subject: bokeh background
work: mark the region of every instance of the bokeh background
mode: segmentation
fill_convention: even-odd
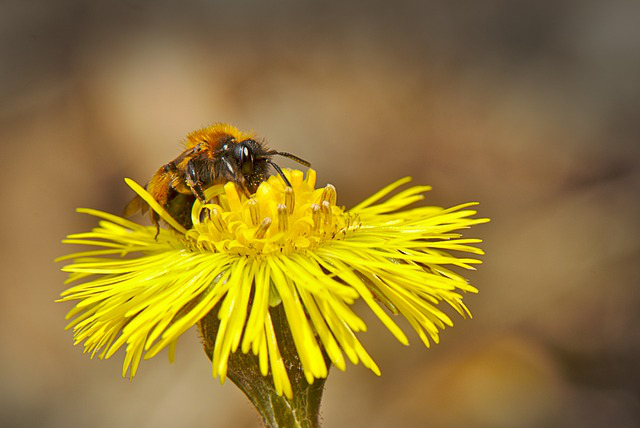
[[[1,427],[258,427],[258,417],[233,384],[211,380],[209,364],[193,330],[180,342],[175,365],[162,356],[145,362],[133,383],[120,377],[122,352],[108,361],[90,360],[63,329],[68,305],[54,303],[66,277],[52,259],[69,251],[59,242],[66,234],[90,229],[95,220],[73,212],[79,206],[119,213],[132,195],[121,178],[128,176],[142,182],[178,152],[178,143],[187,132],[216,121],[229,122],[267,138],[272,147],[297,154],[313,163],[321,182],[335,184],[342,204],[350,207],[385,184],[407,175],[434,188],[426,202],[440,206],[480,200],[480,214],[493,220],[467,233],[484,239],[485,263],[469,276],[481,292],[466,299],[475,319],[453,318],[456,326],[443,332],[441,344],[427,351],[414,334],[406,349],[369,315],[370,331],[361,337],[384,372],[380,379],[360,366],[331,372],[322,407],[323,427],[634,427],[640,425],[640,291],[638,287],[640,192],[640,45],[640,2],[581,0],[515,2],[506,0],[449,2],[413,1],[259,1],[225,2],[5,0],[0,5],[0,156],[1,160],[0,421]]]

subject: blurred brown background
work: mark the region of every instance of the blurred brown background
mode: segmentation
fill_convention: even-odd
[[[0,426],[5,427],[258,427],[258,418],[236,387],[210,379],[210,366],[192,330],[181,342],[173,366],[162,355],[145,362],[133,383],[120,377],[122,352],[108,361],[90,360],[63,329],[69,305],[53,304],[66,278],[52,259],[71,250],[58,243],[66,234],[88,230],[96,221],[73,212],[79,206],[119,213],[132,195],[121,179],[127,175],[143,183],[157,167],[175,156],[185,133],[218,120],[264,135],[273,146],[311,160],[321,182],[336,184],[341,202],[349,207],[394,179],[411,174],[418,183],[434,185],[427,202],[438,206],[480,200],[480,214],[493,220],[467,233],[485,239],[485,264],[470,277],[481,293],[467,298],[474,320],[453,319],[457,326],[442,333],[442,343],[427,351],[412,334],[412,347],[402,347],[369,314],[370,331],[361,337],[384,372],[380,379],[360,366],[331,372],[321,412],[325,427],[632,427],[640,425],[640,291],[636,264],[639,260],[640,120],[640,3],[632,1],[444,2],[345,1],[337,3],[289,1],[206,2],[3,1],[0,6],[0,121],[2,202],[2,286],[0,290]]]

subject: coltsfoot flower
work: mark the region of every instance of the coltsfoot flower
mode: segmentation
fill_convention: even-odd
[[[450,208],[409,206],[423,199],[428,186],[414,186],[389,196],[410,179],[406,178],[393,183],[350,210],[338,205],[334,186],[315,189],[316,173],[310,169],[306,177],[298,170],[284,171],[293,188],[287,188],[280,177],[270,177],[250,198],[230,183],[207,189],[208,204],[195,203],[192,211],[193,229],[186,230],[176,222],[136,182],[126,181],[174,229],[157,229],[89,208],[77,211],[101,218],[99,226],[90,232],[70,235],[64,242],[94,246],[99,248],[59,258],[74,260],[62,270],[70,273],[68,282],[80,282],[62,293],[61,301],[78,301],[69,314],[76,344],[84,342],[85,352],[107,359],[122,347],[126,347],[122,376],[135,376],[141,358],[151,358],[167,347],[172,360],[179,336],[214,310],[219,320],[212,358],[214,375],[225,381],[230,354],[237,352],[256,354],[262,375],[271,374],[277,393],[291,397],[292,391],[269,309],[281,304],[307,381],[327,377],[328,370],[323,351],[333,365],[344,371],[347,360],[364,365],[378,375],[381,371],[355,335],[368,327],[356,312],[355,301],[362,300],[401,343],[408,344],[408,339],[391,315],[403,315],[427,347],[438,340],[438,332],[453,322],[438,306],[445,302],[463,316],[471,315],[462,301],[463,293],[478,291],[451,267],[471,269],[479,260],[451,255],[451,251],[483,255],[481,250],[473,246],[481,240],[460,238],[459,230],[489,220],[473,218],[472,202]]]

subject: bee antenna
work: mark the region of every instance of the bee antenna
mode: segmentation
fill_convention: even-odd
[[[304,160],[292,154],[285,152],[270,151],[267,155],[279,155],[293,160],[307,167],[311,166],[310,162]],[[276,165],[271,162],[269,162],[273,165]]]
[[[269,159],[267,157],[266,162],[269,164],[274,168],[281,177],[285,183],[288,187],[292,187],[292,186],[284,174],[281,168],[275,163]]]

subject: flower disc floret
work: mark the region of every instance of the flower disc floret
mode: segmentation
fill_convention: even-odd
[[[281,178],[274,176],[261,184],[254,195],[247,196],[238,186],[231,182],[210,188],[206,194],[208,201],[216,201],[204,204],[196,202],[192,211],[193,228],[186,233],[185,245],[194,250],[257,257],[279,253],[287,255],[304,250],[312,250],[331,240],[344,238],[349,232],[357,228],[353,215],[346,214],[343,208],[336,205],[336,189],[331,184],[319,189],[315,188],[316,174],[312,169],[305,178],[300,170],[289,172],[291,187],[286,186]]]

